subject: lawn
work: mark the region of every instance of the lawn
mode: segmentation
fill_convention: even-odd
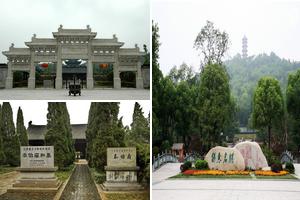
[[[71,167],[66,168],[63,170],[59,170],[55,172],[55,174],[59,180],[63,182],[67,180],[72,173],[74,168],[74,165],[69,166]]]
[[[16,170],[16,167],[4,166],[0,166],[0,174],[2,174],[14,171]]]
[[[299,180],[297,178],[290,174],[286,174],[288,175],[280,176],[254,176],[258,179],[282,179],[280,180],[284,179],[288,179]]]
[[[170,177],[170,179],[264,179],[281,180],[286,179],[290,180],[292,179],[297,180],[297,178],[290,174],[278,176],[256,176],[252,171],[250,176],[250,174],[248,175],[206,175],[208,174],[202,175],[189,175],[183,174],[181,173],[174,176]]]

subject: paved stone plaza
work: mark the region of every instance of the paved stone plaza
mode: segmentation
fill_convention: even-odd
[[[284,180],[280,181],[264,180],[226,180],[222,179],[212,180],[199,180],[167,179],[168,176],[172,176],[179,172],[179,163],[169,163],[159,169],[153,173],[153,183],[152,187],[153,191],[152,196],[154,200],[176,200],[188,198],[190,200],[200,200],[198,199],[211,200],[253,200],[253,199],[260,200],[300,200],[300,180]],[[296,173],[300,173],[300,164],[296,164]]]
[[[68,90],[64,89],[59,90],[53,89],[36,89],[32,90],[28,89],[4,89],[0,91],[0,99],[3,100],[150,100],[150,90],[142,89],[98,89],[88,90],[86,89],[82,90],[81,96],[76,95],[75,98],[73,95],[71,96],[68,95]]]

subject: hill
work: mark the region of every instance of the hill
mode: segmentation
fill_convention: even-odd
[[[231,59],[224,62],[230,77],[230,84],[232,89],[232,93],[236,100],[238,108],[238,117],[240,126],[248,126],[248,123],[251,112],[251,106],[253,94],[254,90],[259,79],[265,76],[273,76],[280,81],[282,91],[285,97],[286,84],[287,85],[288,74],[295,71],[300,68],[300,62],[292,61],[278,57],[273,51],[270,55],[266,54],[262,54],[255,56],[253,56],[243,59],[239,53]]]

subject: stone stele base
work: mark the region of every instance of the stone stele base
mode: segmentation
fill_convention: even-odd
[[[140,167],[110,167],[106,166],[105,168],[106,172],[106,181],[102,184],[101,185],[102,190],[107,191],[136,191],[145,189],[137,182],[137,171]]]
[[[139,191],[144,189],[140,184],[136,183],[130,183],[114,182],[107,182],[107,181],[100,185],[102,190],[107,191]]]
[[[8,189],[7,192],[10,193],[51,193],[55,195],[61,185],[61,183],[55,176],[55,172],[57,169],[56,167],[54,168],[19,168],[20,173],[20,177],[17,181],[17,182],[13,184],[13,187]]]

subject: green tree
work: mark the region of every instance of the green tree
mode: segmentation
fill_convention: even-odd
[[[17,123],[16,130],[17,134],[19,137],[20,142],[21,146],[28,146],[28,138],[27,131],[24,125],[23,113],[21,108],[19,106],[17,116]]]
[[[4,147],[3,141],[2,128],[2,122],[1,124],[2,120],[2,108],[0,103],[0,165],[5,164],[5,160]]]
[[[200,132],[202,137],[208,146],[209,148],[216,145],[221,143],[221,133],[224,132],[225,127],[230,115],[230,109],[232,105],[230,94],[229,79],[228,75],[225,68],[218,64],[211,64],[206,66],[200,77],[200,84],[198,93],[199,95],[198,99],[199,111],[199,118]]]
[[[6,159],[6,164],[8,164],[12,166],[19,166],[20,162],[20,143],[19,138],[15,131],[15,126],[13,120],[13,114],[12,109],[9,102],[4,102],[2,107],[0,127],[1,127],[0,134],[2,136],[3,142],[3,148]]]
[[[222,64],[222,58],[227,50],[228,50],[229,40],[228,34],[224,31],[225,32],[222,32],[218,29],[215,28],[213,23],[209,21],[208,20],[205,26],[204,26],[198,34],[195,40],[194,44],[194,48],[196,48],[196,50],[199,50],[201,55],[202,55],[201,60],[202,60],[201,65],[202,68],[208,64]]]
[[[92,102],[90,108],[89,113],[88,124],[86,132],[87,144],[87,157],[90,166],[94,167],[100,171],[104,171],[104,166],[106,165],[107,151],[107,147],[120,147],[124,146],[125,131],[120,118],[118,120],[119,107],[119,103],[115,102]]]
[[[132,118],[131,129],[127,131],[126,140],[126,146],[131,146],[136,147],[137,151],[137,163],[140,168],[139,172],[138,173],[138,180],[139,182],[143,181],[147,183],[148,184],[150,184],[150,147],[149,142],[150,144],[150,124],[147,118],[144,117],[144,114],[141,107],[139,103],[136,102],[134,106],[134,110]]]
[[[158,24],[152,21],[152,124],[153,144],[154,146],[159,144],[161,142],[162,138],[161,132],[162,132],[161,128],[160,119],[161,119],[160,114],[160,106],[161,108],[160,101],[161,101],[160,96],[162,89],[161,78],[162,80],[163,76],[161,70],[160,72],[158,58],[159,60],[159,45],[160,47],[159,38],[159,29]]]
[[[290,115],[292,127],[291,128],[293,143],[297,145],[297,151],[300,147],[300,98],[300,68],[297,72],[290,74],[289,73],[288,82],[286,93],[287,99],[287,110],[289,115]]]
[[[45,143],[50,146],[54,146],[54,153],[55,155],[54,160],[56,165],[61,169],[67,167],[73,163],[75,159],[75,151],[70,122],[68,111],[65,102],[50,102],[48,103],[47,126],[47,131],[45,137]]]
[[[284,115],[284,105],[283,96],[280,88],[279,81],[272,77],[262,77],[259,81],[254,93],[252,119],[254,127],[260,129],[267,128],[268,136],[268,146],[271,150],[271,136],[272,128],[276,127],[278,124],[282,124],[282,122]]]
[[[144,44],[143,47],[145,54],[144,58],[145,58],[144,64],[146,65],[150,65],[150,52],[149,52],[146,44]]]
[[[230,85],[232,90],[232,94],[236,100],[237,106],[237,114],[240,126],[244,127],[251,126],[250,120],[250,116],[252,111],[252,104],[253,96],[256,85],[260,78],[267,76],[272,76],[276,78],[280,83],[282,91],[286,91],[287,82],[288,74],[293,73],[300,68],[300,62],[292,61],[283,58],[279,58],[275,53],[271,52],[270,54],[261,54],[253,56],[250,56],[245,59],[242,58],[240,54],[238,54],[229,60],[225,61],[226,68],[230,77]]]
[[[132,118],[130,137],[131,140],[134,140],[140,143],[149,143],[150,141],[150,130],[148,121],[146,117],[144,117],[144,114],[140,105],[138,102],[135,102],[133,115]]]
[[[178,84],[179,82],[186,81],[190,81],[194,80],[195,74],[195,73],[192,68],[192,66],[188,66],[186,63],[182,63],[177,70],[177,66],[174,66],[170,71],[168,77],[175,83],[173,84]]]

